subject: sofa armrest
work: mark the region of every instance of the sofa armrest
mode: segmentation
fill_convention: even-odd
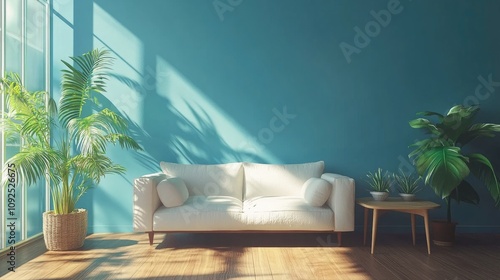
[[[354,231],[354,221],[355,199],[355,184],[354,179],[342,175],[330,173],[326,173],[321,176],[322,179],[326,180],[332,184],[332,191],[330,197],[327,201],[327,205],[334,211],[334,230],[338,232],[349,231]]]
[[[133,227],[135,232],[149,232],[153,230],[153,215],[156,210],[161,204],[156,188],[156,187],[159,182],[167,177],[166,175],[160,172],[160,173],[149,174],[140,177],[134,180],[133,214]]]

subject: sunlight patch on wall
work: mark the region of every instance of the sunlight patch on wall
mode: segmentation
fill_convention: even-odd
[[[258,139],[258,135],[252,135],[246,131],[232,118],[213,102],[209,99],[185,77],[161,57],[157,56],[156,61],[156,85],[157,93],[168,100],[167,109],[179,116],[177,126],[182,130],[186,132],[187,137],[177,137],[177,144],[180,152],[187,149],[192,153],[197,153],[200,158],[204,158],[207,150],[212,154],[214,153],[213,149],[219,149],[220,160],[227,162],[234,161],[253,161],[258,155],[261,160],[269,162],[279,162],[279,159],[270,152],[265,147]],[[202,140],[205,145],[198,145],[194,144],[191,138],[195,133]],[[183,158],[183,154],[179,154],[179,158]],[[264,123],[261,125],[264,127],[268,124]]]
[[[57,14],[61,16],[63,18],[68,22],[72,24],[73,24],[74,20],[73,18],[74,14],[74,6],[73,1],[75,0],[53,0],[53,10],[57,12]]]
[[[111,104],[103,104],[108,106],[112,104],[120,111],[124,113],[133,120],[140,124],[143,116],[142,107],[137,105],[139,105],[145,90],[138,81],[143,79],[142,68],[143,70],[143,45],[140,39],[138,38],[118,21],[98,5],[94,2],[93,9],[94,13],[93,24],[94,39],[93,40],[94,48],[105,48],[110,50],[116,59],[113,64],[111,74],[112,79],[107,82],[107,92],[105,95]]]
[[[156,133],[152,142],[164,144],[176,161],[189,163],[202,161],[211,162],[250,161],[279,162],[279,160],[266,149],[266,145],[260,141],[259,135],[250,134],[205,95],[185,77],[170,65],[167,60],[154,53],[145,53],[146,47],[139,37],[133,33],[101,7],[94,2],[93,7],[93,47],[104,47],[112,51],[117,59],[113,65],[112,78],[107,84],[107,90],[106,97],[110,100],[103,105],[122,112],[141,128],[146,137],[151,133]],[[158,134],[150,129],[162,129]],[[267,128],[268,124],[263,122],[262,127]]]
[[[67,60],[68,56],[73,56],[73,47],[74,37],[73,30],[74,26],[73,17],[73,1],[65,0],[57,0],[53,2],[53,12],[52,27],[54,35],[51,43],[52,51],[57,58],[53,60],[52,71],[53,75],[51,84],[52,90],[51,94],[54,99],[58,100],[60,96],[61,88],[60,89],[61,75],[61,70],[65,68],[64,64],[61,61],[61,59]]]

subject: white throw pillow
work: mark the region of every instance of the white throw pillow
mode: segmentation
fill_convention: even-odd
[[[188,190],[184,182],[181,178],[173,177],[165,179],[158,183],[157,190],[159,197],[161,201],[165,207],[174,207],[183,205],[188,198],[189,194]]]
[[[310,178],[303,184],[302,189],[303,198],[309,205],[318,207],[323,206],[328,199],[331,193],[332,186],[329,182],[323,179],[319,178]]]

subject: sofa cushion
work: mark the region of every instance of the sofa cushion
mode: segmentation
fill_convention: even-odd
[[[157,188],[158,195],[161,201],[165,207],[174,207],[182,205],[188,198],[189,196],[188,190],[183,180],[179,178],[175,177],[171,177],[163,180],[158,183]]]
[[[197,195],[212,196],[216,195],[223,196],[232,196],[242,201],[243,183],[243,172],[241,163],[234,163],[210,165],[180,164],[164,162],[160,162],[161,171],[170,177],[179,177],[184,181],[189,191],[189,195]]]
[[[298,230],[303,231],[334,230],[334,213],[328,206],[318,207],[314,207],[307,204],[301,196],[281,196],[279,197],[257,197],[250,200],[244,201],[243,207],[246,229],[259,230]]]
[[[324,166],[324,161],[318,161],[318,162],[298,164],[292,164],[282,165],[272,164],[244,163],[245,185],[245,193],[244,200],[250,199],[261,196],[300,196],[302,185],[310,178],[314,177],[319,178],[323,172]]]
[[[309,205],[317,207],[324,205],[328,199],[331,193],[332,185],[327,181],[323,179],[319,178],[310,178],[303,184],[302,189],[303,198]]]
[[[223,230],[239,230],[247,228],[242,222],[242,201],[230,196],[190,196],[186,202],[181,206],[173,208],[167,208],[161,205],[153,216],[153,229],[157,231],[200,231]]]

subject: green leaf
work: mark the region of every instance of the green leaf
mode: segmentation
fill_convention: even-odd
[[[441,121],[442,121],[444,117],[442,114],[435,112],[428,111],[424,111],[422,112],[418,112],[417,115],[428,116],[437,116],[440,122]]]
[[[20,180],[24,181],[28,186],[34,184],[40,180],[45,180],[46,173],[53,165],[57,165],[60,161],[59,155],[53,150],[38,146],[30,146],[25,148],[8,160],[4,165],[3,174],[8,174],[9,165],[14,164],[17,172],[18,172]],[[61,178],[56,174],[51,174],[51,179],[57,182]],[[4,176],[4,180],[6,181],[8,176]],[[8,182],[4,181],[3,186]]]
[[[409,124],[412,128],[423,129],[428,133],[433,134],[440,134],[440,132],[437,127],[428,120],[423,118],[417,118],[417,119],[410,121]]]
[[[468,131],[479,109],[477,106],[465,107],[461,105],[456,106],[452,107],[441,123],[436,125],[440,129],[444,132],[442,137],[449,139],[454,143],[456,143],[461,135],[467,131]]]
[[[478,194],[472,186],[468,182],[464,180],[451,192],[450,197],[458,202],[463,202],[472,204],[476,205],[479,203],[480,199]]]
[[[472,125],[467,131],[465,131],[458,137],[457,142],[461,144],[462,146],[467,144],[473,140],[479,137],[494,137],[496,133],[500,132],[500,125],[496,124],[486,123],[480,123]]]
[[[109,55],[109,51],[105,50],[98,50],[97,49],[78,57],[71,57],[76,66],[73,66],[67,62],[63,61],[64,65],[70,70],[63,70],[62,84],[62,96],[60,102],[60,113],[59,118],[63,126],[67,126],[71,120],[80,118],[84,106],[89,99],[92,92],[105,92],[105,83],[110,64],[112,59]]]
[[[422,154],[432,148],[437,147],[444,146],[445,144],[438,138],[429,138],[422,140],[418,141],[411,145],[409,146],[411,147],[415,147],[414,151],[412,151],[409,155],[410,158],[416,157],[417,158]]]
[[[495,202],[495,206],[500,206],[500,183],[499,183],[491,162],[482,154],[472,154],[468,156],[470,160],[469,166],[472,173],[476,177],[483,182],[486,186]]]
[[[467,165],[467,158],[460,154],[460,148],[456,147],[450,147],[449,146],[432,148],[419,156],[416,163],[416,167],[419,174],[425,175],[425,183],[431,187],[437,195],[443,198],[448,197],[451,193],[468,175],[470,171]]]

